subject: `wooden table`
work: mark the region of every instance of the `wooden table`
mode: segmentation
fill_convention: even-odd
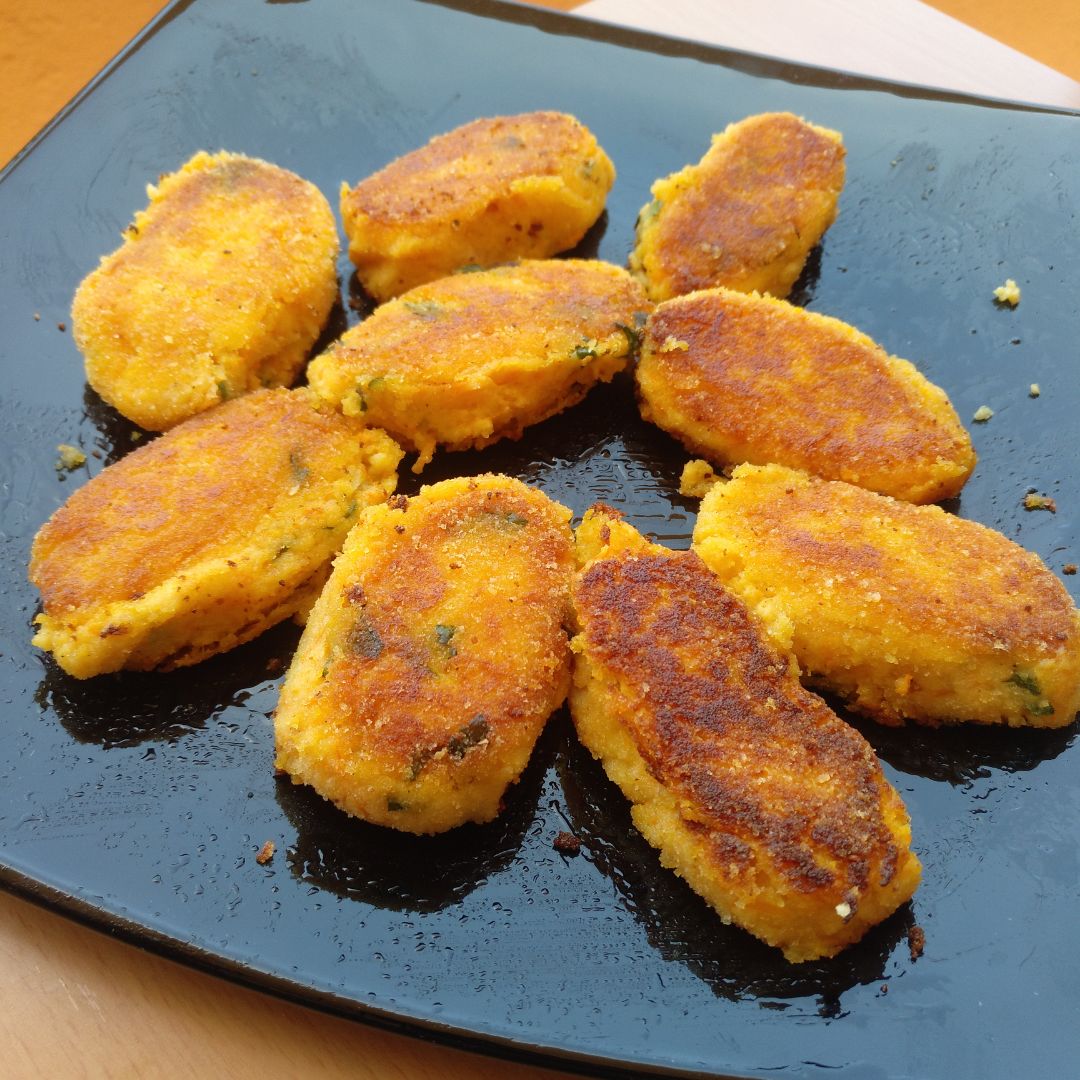
[[[566,1074],[466,1054],[325,1015],[252,992],[132,947],[0,892],[0,1075],[15,1080],[25,1077],[317,1077],[368,1080],[534,1080]],[[710,0],[545,0],[544,5],[603,19],[698,39],[892,78],[1080,109],[1080,18],[1076,0],[1029,0],[1021,8],[1007,0],[937,0],[933,8],[912,0]],[[0,162],[8,159],[162,7],[160,0],[69,0],[63,5],[26,4],[25,0],[0,0],[0,64],[6,105],[0,115]]]

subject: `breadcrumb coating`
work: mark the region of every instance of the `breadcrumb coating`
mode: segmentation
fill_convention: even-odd
[[[440,443],[450,450],[484,447],[501,438],[519,438],[524,428],[579,402],[596,382],[608,381],[627,364],[640,320],[651,306],[628,272],[604,262],[587,260],[530,260],[511,266],[449,277],[413,290],[379,308],[309,364],[309,384],[324,397],[371,424],[386,429],[405,446],[420,453],[413,471],[420,472]]]
[[[773,298],[716,287],[658,304],[646,326],[636,375],[642,415],[718,465],[773,462],[856,484],[912,502],[935,502],[958,494],[977,461],[970,440],[945,392],[928,381],[909,361],[890,355],[866,335],[838,319],[814,313]],[[674,338],[683,344],[678,352],[667,347]]]
[[[700,162],[653,183],[653,200],[640,211],[636,229],[636,245],[630,257],[630,269],[642,279],[652,300],[658,301],[717,285],[744,291],[768,292],[777,297],[787,296],[809,255],[836,217],[839,195],[845,180],[845,153],[840,133],[813,125],[789,113],[770,113],[748,117],[713,136],[712,145]]]
[[[930,506],[912,506],[841,482],[828,482],[778,466],[741,466],[736,469],[730,482],[715,486],[701,503],[693,547],[722,581],[757,613],[788,623],[794,652],[806,675],[842,695],[851,707],[889,725],[909,720],[931,725],[967,722],[1057,728],[1071,723],[1080,707],[1080,615],[1062,584],[1037,557],[991,529]]]
[[[286,617],[306,612],[326,577],[331,559],[364,506],[386,499],[393,491],[402,450],[383,433],[337,413],[306,390],[260,390],[198,416],[125,456],[79,488],[39,531],[32,548],[29,579],[41,591],[43,608],[33,644],[50,652],[65,671],[80,679],[120,669],[169,669],[189,665],[243,643]]]
[[[162,431],[197,413],[258,388],[291,385],[316,340],[337,297],[337,228],[328,202],[313,185],[290,172],[260,160],[229,153],[198,152],[180,169],[147,188],[150,204],[125,231],[123,246],[105,258],[77,289],[72,308],[73,333],[85,359],[88,383],[110,404],[145,429]]]
[[[497,816],[507,786],[519,779],[547,717],[565,700],[571,660],[566,632],[573,553],[568,510],[535,489],[502,475],[448,480],[368,511],[349,537],[328,584],[314,608],[283,687],[275,719],[277,765],[351,815],[412,833],[438,833],[466,822],[485,822]]]
[[[578,559],[584,566],[573,582],[573,598],[580,632],[572,643],[576,667],[569,701],[579,736],[631,802],[634,824],[659,851],[662,863],[682,877],[729,922],[734,922],[798,962],[834,955],[910,898],[920,880],[920,864],[910,849],[909,816],[866,741],[798,682],[791,660],[777,647],[772,628],[759,622],[692,552],[671,552],[650,544],[605,507],[590,510],[578,532]]]
[[[341,190],[341,211],[349,241],[349,253],[365,289],[380,302],[470,265],[488,267],[519,258],[544,258],[575,246],[601,214],[615,177],[614,167],[592,133],[574,117],[558,112],[545,111],[479,119],[432,139],[427,145],[403,156],[350,189],[346,183]]]

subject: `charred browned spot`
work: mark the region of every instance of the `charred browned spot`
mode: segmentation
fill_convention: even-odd
[[[841,882],[845,888],[864,889],[872,873],[891,879],[898,853],[882,813],[890,790],[867,743],[789,673],[787,661],[768,645],[754,619],[692,553],[647,553],[600,560],[577,577],[573,596],[591,661],[615,675],[632,705],[623,721],[650,773],[681,802],[685,822],[708,841],[718,866],[744,865],[753,852],[765,857],[797,891],[814,892]]]

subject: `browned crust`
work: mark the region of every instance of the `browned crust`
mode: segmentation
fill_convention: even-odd
[[[497,487],[475,482],[454,499],[402,499],[392,505],[394,543],[373,542],[362,577],[344,591],[343,601],[354,614],[346,641],[328,643],[335,660],[329,665],[323,710],[365,720],[346,739],[355,739],[355,752],[397,764],[399,775],[414,779],[440,751],[454,757],[457,745],[463,756],[482,744],[497,756],[502,739],[520,741],[522,722],[542,721],[564,695],[570,667],[569,645],[563,626],[567,619],[569,574],[573,564],[571,538],[556,504],[524,485],[505,481]],[[482,642],[457,641],[453,654],[441,653],[430,635],[436,618],[425,618],[456,585],[454,576],[468,572],[454,554],[457,549],[497,559],[510,543],[529,568],[528,580],[519,582],[519,592],[507,603],[508,584],[500,583],[498,596],[488,600]],[[519,670],[520,655],[502,655],[498,642],[512,642],[531,658],[530,670]],[[449,680],[434,677],[440,671],[453,676]],[[467,721],[479,724],[470,736]]]
[[[912,633],[963,643],[978,653],[1030,654],[1041,646],[1051,654],[1072,640],[1076,610],[1066,589],[1034,553],[1026,551],[996,531],[932,507],[916,507],[850,486],[793,474],[794,483],[773,486],[774,498],[763,491],[750,510],[743,505],[740,512],[750,535],[766,542],[773,565],[800,565],[816,580],[864,573],[872,588],[881,594],[882,605]]]
[[[882,348],[849,326],[770,299],[715,288],[657,306],[647,323],[642,384],[652,420],[677,434],[692,450],[717,459],[719,448],[730,448],[734,461],[777,462],[922,502],[949,497],[959,490],[975,462],[970,440],[945,397],[905,365],[891,360]],[[689,435],[680,416],[715,433],[715,443],[707,445]],[[935,479],[945,463],[956,464],[952,474]]]
[[[488,203],[509,181],[530,176],[559,176],[565,167],[568,155],[594,141],[586,128],[571,116],[556,112],[542,111],[524,114],[479,119],[432,139],[428,144],[391,162],[388,166],[357,184],[346,196],[343,213],[363,213],[373,220],[388,226],[408,225],[453,208],[465,214]],[[449,167],[463,161],[461,170]]]
[[[664,207],[655,227],[659,233],[655,246],[664,272],[675,293],[686,293],[728,280],[773,262],[789,245],[798,245],[814,219],[820,215],[823,201],[834,202],[843,186],[845,149],[837,138],[791,114],[783,113],[751,118],[740,125],[739,137],[706,157],[698,185],[682,194],[672,206]]]
[[[576,343],[614,334],[620,321],[632,329],[635,312],[648,312],[652,307],[639,283],[621,269],[597,260],[526,260],[520,264],[448,277],[414,289],[377,309],[370,318],[353,327],[315,363],[317,368],[334,365],[366,375],[435,373],[447,383],[461,381],[465,372],[485,370],[500,362],[517,359],[524,344],[543,356],[545,344],[567,335]]]
[[[343,440],[354,439],[361,426],[328,408],[316,408],[307,392],[261,390],[195,417],[107,468],[72,496],[39,531],[31,551],[30,580],[41,590],[45,612],[52,614],[85,605],[136,599],[210,550],[225,551],[232,539],[245,536],[282,495],[297,485],[307,473],[318,476],[321,464],[340,456]]]
[[[580,574],[573,593],[591,661],[616,674],[635,706],[622,715],[638,751],[654,778],[681,802],[685,824],[707,844],[719,874],[725,877],[733,864],[747,867],[764,854],[792,889],[803,892],[884,887],[892,881],[902,854],[882,815],[882,805],[895,799],[868,744],[815,696],[801,688],[784,661],[764,643],[753,619],[692,553],[600,560]],[[814,783],[816,774],[828,774],[828,781]]]

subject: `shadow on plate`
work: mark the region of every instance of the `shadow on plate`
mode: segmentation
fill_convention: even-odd
[[[297,879],[340,896],[392,911],[430,913],[456,903],[513,861],[535,816],[544,775],[550,767],[562,724],[554,723],[554,716],[542,735],[519,782],[505,794],[505,808],[494,821],[483,825],[464,825],[437,836],[419,836],[373,825],[347,815],[306,785],[294,785],[286,775],[277,782],[277,801],[299,834],[287,854],[289,868]]]
[[[992,770],[1014,773],[1030,771],[1043,762],[1054,759],[1071,746],[1080,730],[1080,719],[1066,727],[1055,729],[1013,728],[972,724],[945,726],[935,728],[911,724],[892,728],[846,712],[837,700],[828,699],[830,704],[844,719],[861,732],[881,758],[900,771],[959,787],[966,787],[989,776]]]
[[[79,681],[65,674],[50,657],[45,660],[45,673],[36,690],[35,702],[43,712],[54,713],[68,733],[81,743],[98,745],[104,749],[136,746],[146,742],[171,741],[205,727],[211,718],[232,707],[251,707],[256,689],[287,668],[301,631],[292,621],[285,621],[249,643],[193,666],[166,673],[121,672]]]
[[[717,996],[733,1001],[755,998],[774,1008],[785,1008],[784,999],[814,997],[818,1014],[827,1019],[839,1015],[841,995],[854,986],[882,981],[890,957],[914,925],[914,914],[908,904],[834,959],[796,964],[785,962],[780,951],[762,943],[740,928],[723,924],[717,914],[678,876],[661,866],[658,854],[632,824],[629,803],[582,746],[570,740],[556,758],[556,766],[564,791],[568,816],[588,858],[615,886],[625,906],[643,925],[651,944],[665,960],[679,962],[710,986]]]

